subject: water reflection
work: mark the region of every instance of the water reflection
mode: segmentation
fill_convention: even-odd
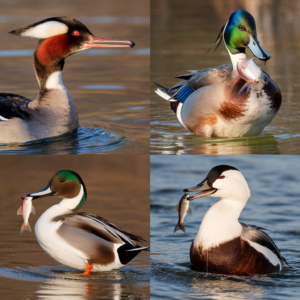
[[[100,153],[104,153],[110,151],[114,151],[118,150],[123,151],[139,151],[141,146],[134,144],[134,139],[115,134],[109,130],[102,128],[78,127],[77,131],[58,137],[51,138],[19,144],[0,145],[0,154],[4,155],[11,154],[21,154],[25,155],[30,154],[77,154]]]
[[[260,286],[249,283],[243,279],[233,277],[221,276],[206,275],[200,280],[196,277],[192,279],[191,284],[192,289],[193,293],[186,294],[192,298],[201,298],[205,295],[210,295],[209,299],[221,300],[242,299],[249,299],[260,298],[264,296],[264,289]]]

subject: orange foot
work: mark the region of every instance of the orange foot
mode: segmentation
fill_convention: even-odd
[[[77,275],[89,275],[91,270],[93,269],[92,263],[91,265],[89,262],[88,262],[86,270],[84,273],[76,274]]]

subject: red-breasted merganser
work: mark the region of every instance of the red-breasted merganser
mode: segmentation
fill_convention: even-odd
[[[120,40],[109,40],[95,37],[86,26],[74,18],[68,17],[52,17],[12,31],[10,33],[18,36],[38,39],[38,46],[34,53],[34,66],[36,75],[40,89],[37,98],[33,101],[25,97],[16,94],[0,93],[0,143],[19,143],[51,137],[59,136],[75,130],[78,126],[78,115],[76,107],[70,94],[64,86],[62,82],[61,73],[63,69],[66,58],[74,53],[92,48],[123,47],[132,47],[136,44],[132,41]]]

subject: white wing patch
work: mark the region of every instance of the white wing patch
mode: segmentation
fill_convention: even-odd
[[[9,119],[5,118],[0,115],[0,121],[9,121]]]
[[[56,21],[47,21],[49,22],[42,23],[30,28],[22,33],[21,32],[21,36],[26,37],[28,37],[42,39],[61,34],[67,33],[68,31],[68,26],[63,23]]]
[[[279,264],[280,268],[280,272],[282,269],[282,265],[276,254],[275,254],[269,249],[268,248],[254,242],[247,240],[248,243],[255,249],[259,252],[263,254],[271,263],[272,264],[275,266]]]

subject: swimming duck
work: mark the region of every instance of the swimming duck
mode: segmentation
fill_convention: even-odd
[[[87,193],[86,188],[80,176],[75,172],[68,170],[63,170],[55,173],[48,184],[43,190],[26,195],[34,200],[49,196],[55,196],[64,198],[61,202],[51,207],[42,214],[35,226],[35,234],[38,242],[45,252],[58,262],[65,265],[78,270],[85,271],[82,275],[87,275],[91,272],[104,271],[108,271],[120,268],[129,262],[140,252],[150,247],[141,247],[136,243],[146,241],[141,237],[133,234],[119,227],[99,216],[93,214],[82,212],[77,212],[85,202],[87,198]]]
[[[52,17],[12,31],[9,33],[18,36],[38,39],[38,45],[34,53],[34,66],[36,75],[39,85],[39,93],[37,97],[34,101],[19,95],[7,93],[0,93],[0,143],[10,143],[14,142],[19,143],[62,135],[75,130],[78,126],[78,115],[76,107],[70,94],[64,86],[62,82],[62,72],[66,58],[71,55],[77,52],[93,48],[122,47],[133,47],[135,43],[131,41],[113,40],[108,40],[95,37],[86,26],[74,18],[68,17]]]
[[[243,10],[238,10],[231,15],[227,23],[223,27],[213,47],[218,47],[223,39],[227,50],[231,59],[232,64],[227,64],[198,71],[191,71],[191,74],[181,75],[176,77],[184,80],[169,88],[160,85],[156,92],[161,97],[171,102],[171,108],[176,114],[179,121],[186,129],[195,134],[206,137],[229,137],[256,136],[260,134],[266,125],[270,123],[280,108],[281,102],[281,93],[278,87],[266,72],[263,74],[265,78],[264,82],[257,82],[251,85],[251,89],[249,93],[245,90],[239,93],[245,83],[244,79],[240,77],[237,68],[239,61],[246,59],[246,47],[248,47],[256,58],[265,61],[270,60],[270,55],[264,51],[260,45],[257,37],[255,21],[251,14]]]
[[[195,192],[199,191],[201,192],[187,199],[191,201],[197,198],[204,197],[219,197],[222,199],[213,205],[206,213],[202,221],[198,232],[190,248],[190,259],[193,266],[197,271],[233,275],[258,274],[262,274],[281,271],[286,260],[282,257],[279,250],[269,235],[265,233],[263,228],[252,225],[247,225],[238,221],[238,219],[250,196],[250,191],[247,183],[243,175],[237,168],[227,165],[220,165],[211,169],[206,178],[196,186],[184,190],[184,192]]]

